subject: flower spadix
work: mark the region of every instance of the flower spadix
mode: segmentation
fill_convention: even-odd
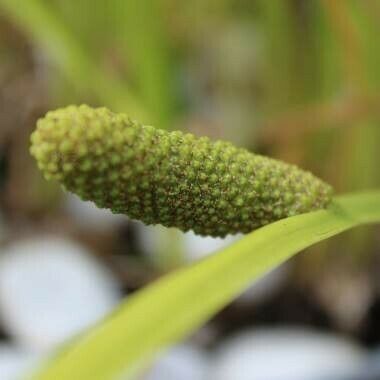
[[[77,194],[84,200],[94,201],[100,208],[108,208],[117,213],[122,213],[148,224],[161,224],[168,227],[176,227],[184,231],[191,230],[200,235],[223,236],[240,232],[246,233],[276,220],[325,207],[330,201],[332,191],[331,187],[311,174],[292,165],[256,154],[223,141],[211,141],[206,137],[198,138],[191,134],[179,132],[169,132],[136,122],[124,114],[114,113],[105,108],[94,108],[83,105],[68,107],[49,112],[38,121],[36,129],[31,138],[31,152],[47,179],[56,179],[68,190]]]

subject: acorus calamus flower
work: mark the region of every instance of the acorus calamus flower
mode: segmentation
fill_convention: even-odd
[[[149,224],[161,224],[168,227],[176,227],[184,231],[191,230],[200,235],[223,236],[240,232],[245,233],[282,218],[326,207],[330,201],[332,190],[330,186],[311,174],[291,165],[253,153],[223,141],[211,141],[206,137],[198,138],[191,134],[176,131],[170,132],[141,124],[120,113],[114,113],[105,108],[94,108],[83,105],[68,107],[49,112],[37,122],[37,127],[31,138],[31,152],[46,178],[58,180],[66,189],[77,194],[84,200],[94,201],[100,208],[109,208],[115,213],[121,213]]]

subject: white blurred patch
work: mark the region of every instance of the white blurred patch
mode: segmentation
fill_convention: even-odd
[[[363,365],[360,372],[356,377],[355,380],[357,379],[364,380],[376,380],[380,379],[380,347],[376,347],[371,353],[368,357],[368,359]],[[351,378],[354,379],[354,377]]]
[[[102,209],[97,207],[94,202],[84,201],[74,194],[70,193],[65,193],[64,208],[68,215],[80,226],[86,228],[97,230],[103,230],[117,227],[120,223],[125,223],[128,219],[126,216],[113,214],[109,209]]]
[[[242,235],[230,236],[223,238],[203,237],[195,234],[191,231],[184,233],[177,229],[173,228],[167,228],[160,225],[152,226],[147,226],[140,224],[136,224],[138,241],[146,257],[153,261],[157,255],[165,256],[164,251],[175,250],[175,253],[183,263],[189,263],[203,258],[214,253],[219,250],[229,245],[233,242],[239,239]]]
[[[337,336],[320,333],[304,329],[288,328],[280,328],[276,329],[262,329],[247,331],[236,336],[224,343],[215,355],[212,373],[208,380],[334,380],[355,375],[363,362],[365,353],[361,348],[350,342]]]
[[[217,252],[217,251],[222,249],[236,241],[240,239],[243,235],[229,235],[224,238],[206,237],[200,236],[191,231],[184,234],[184,248],[185,258],[187,262],[191,262],[205,257]]]
[[[183,250],[183,234],[180,230],[173,228],[167,228],[160,225],[150,226],[152,225],[145,225],[140,222],[135,222],[136,235],[138,244],[141,249],[144,256],[152,265],[164,271],[172,269],[182,265],[184,263]]]
[[[51,348],[96,322],[116,305],[120,297],[118,285],[112,274],[104,267],[83,247],[75,243],[62,238],[41,236],[41,237],[14,243],[2,252],[0,259],[0,316],[5,327],[17,340],[21,344],[33,350],[45,350]]]
[[[4,344],[0,344],[0,380],[18,380],[23,376],[36,368],[38,364],[40,359],[38,356],[16,348],[10,345]]]
[[[144,376],[142,376],[142,380],[208,380],[209,368],[209,356],[202,350],[190,345],[182,345],[174,347],[160,357],[153,365],[152,369]]]

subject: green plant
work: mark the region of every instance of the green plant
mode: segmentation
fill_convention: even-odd
[[[186,229],[194,227],[200,233],[223,235],[227,232],[247,231],[241,217],[247,208],[253,214],[248,217],[252,228],[284,218],[252,232],[238,242],[210,257],[189,267],[180,269],[166,276],[134,295],[98,326],[71,342],[40,370],[33,378],[38,380],[109,379],[125,371],[131,374],[160,349],[186,336],[235,297],[254,280],[304,248],[356,226],[380,221],[380,192],[370,192],[336,197],[330,202],[330,187],[311,175],[291,166],[238,149],[227,143],[214,143],[176,132],[170,133],[142,126],[123,115],[114,114],[107,110],[72,106],[66,109],[51,112],[39,122],[38,127],[32,138],[32,152],[46,176],[58,179],[70,190],[74,190],[86,199],[94,199],[100,206],[109,206],[141,218],[150,223],[161,222]],[[189,202],[196,208],[196,194],[191,190],[190,171],[203,178],[211,197],[204,197],[199,206],[206,215],[215,201],[223,199],[233,187],[239,189],[243,205],[233,205],[236,195],[225,198],[226,202],[218,218],[229,228],[220,230],[217,219],[210,225],[191,218],[186,223],[183,218],[173,217],[169,208],[180,207]],[[175,195],[173,203],[166,193],[160,195],[162,202],[155,206],[168,208],[161,215],[158,209],[154,214],[148,205],[146,210],[140,204],[166,186],[189,188],[187,198]],[[221,174],[214,166],[204,169],[208,162],[207,157],[213,157],[219,163],[226,165],[237,181],[244,177],[248,182],[220,188],[211,176]],[[274,212],[276,203],[288,193],[293,196],[292,201],[278,214]],[[258,198],[248,198],[256,176],[245,172],[247,167],[259,176]],[[265,223],[252,206],[256,199],[261,209],[268,207]],[[223,219],[225,211],[234,212],[232,225]],[[135,186],[141,193],[131,193],[127,186]],[[125,200],[142,193],[138,199]],[[158,182],[150,183],[157,174]],[[194,153],[194,161],[190,160],[190,153]],[[134,215],[134,207],[140,205]],[[315,210],[326,206],[326,210]]]
[[[104,108],[92,108],[84,105],[79,107],[73,106],[50,112],[38,122],[37,129],[32,136],[31,150],[46,178],[59,180],[67,189],[76,193],[85,200],[92,200],[100,207],[110,208],[116,213],[125,213],[148,224],[162,224],[168,227],[176,227],[186,231],[191,229],[201,235],[224,236],[229,233],[247,232],[276,220],[325,207],[331,199],[331,187],[312,175],[293,166],[240,149],[227,142],[212,142],[206,137],[200,138],[180,132],[168,132],[135,122],[123,114],[115,114]]]
[[[33,71],[48,87],[46,95],[51,107],[69,102],[89,102],[128,112],[144,122],[152,120],[161,128],[188,128],[206,110],[206,120],[216,108],[218,117],[207,120],[206,128],[214,128],[215,119],[220,135],[227,131],[231,121],[246,145],[313,169],[334,185],[337,190],[353,191],[379,187],[378,154],[379,129],[380,43],[379,3],[375,1],[356,1],[336,2],[325,0],[304,2],[263,0],[239,2],[228,0],[182,2],[154,0],[81,0],[0,0],[2,23],[9,23],[33,53]],[[93,330],[70,343],[36,375],[36,379],[108,379],[125,369],[129,370],[158,350],[180,339],[203,323],[240,293],[252,281],[303,248],[357,225],[380,221],[380,192],[372,192],[334,197],[326,209],[281,220],[248,234],[238,243],[212,257],[164,277],[127,300],[115,313]],[[255,27],[250,46],[260,45],[260,64],[251,66],[241,82],[224,77],[226,62],[213,54],[216,37],[224,39],[242,23]],[[377,238],[378,229],[359,229],[330,245],[320,246],[316,249],[330,263],[332,251],[345,251],[345,264],[357,253],[359,266],[371,256],[371,243]],[[250,110],[247,124],[229,114],[237,100]],[[248,48],[232,53],[235,62],[243,61]],[[217,72],[218,80],[210,78],[209,71]],[[193,66],[201,68],[200,78]],[[16,106],[23,115],[22,102]],[[234,45],[239,46],[239,38],[234,37]],[[4,62],[10,56],[5,49]],[[6,34],[2,28],[1,44]],[[170,253],[161,259],[165,264]],[[190,90],[184,83],[192,83]],[[7,83],[3,91],[9,92]],[[223,44],[223,54],[228,51]]]

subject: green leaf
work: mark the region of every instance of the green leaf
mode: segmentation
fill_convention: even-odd
[[[312,212],[282,220],[250,233],[239,241],[208,258],[163,277],[136,294],[124,303],[102,323],[70,344],[39,371],[33,378],[40,380],[101,380],[112,379],[123,371],[136,368],[141,363],[159,350],[182,339],[200,326],[249,286],[251,282],[303,249],[325,239],[358,225],[380,222],[380,191],[342,196],[335,198],[329,209]]]

